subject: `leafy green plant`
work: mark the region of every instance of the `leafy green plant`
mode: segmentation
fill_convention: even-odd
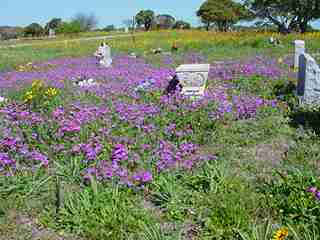
[[[308,192],[309,187],[313,187],[320,186],[320,183],[318,179],[314,177],[312,173],[304,171],[304,172],[297,170],[291,170],[286,173],[276,172],[277,178],[266,184],[258,188],[264,193],[267,198],[269,207],[274,210],[276,215],[283,221],[287,223],[313,223],[315,224],[319,222],[320,210],[320,205],[312,193]]]
[[[82,234],[92,239],[128,239],[129,236],[133,234],[138,234],[141,230],[141,222],[152,222],[152,220],[146,211],[139,208],[135,203],[134,198],[128,191],[122,190],[117,187],[113,187],[93,192],[88,187],[81,192],[73,193],[67,193],[65,199],[65,204],[64,209],[61,209],[59,217],[60,226],[70,231]]]
[[[45,87],[42,81],[40,80],[34,80],[30,89],[24,90],[23,101],[34,111],[42,111],[46,112],[47,110],[52,109],[55,105],[54,103],[57,99],[58,94],[58,90],[55,88],[49,87]]]

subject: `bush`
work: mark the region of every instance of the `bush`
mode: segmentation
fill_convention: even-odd
[[[73,22],[65,22],[60,26],[58,27],[57,32],[57,33],[62,34],[77,34],[81,32],[81,27],[80,23],[76,21],[71,21]]]
[[[68,193],[66,197],[65,208],[61,210],[60,219],[60,223],[68,229],[68,230],[80,233],[91,239],[130,239],[130,236],[136,235],[142,231],[140,224],[152,221],[151,218],[145,210],[141,209],[137,202],[139,201],[131,201],[129,200],[132,195],[129,192],[113,188],[107,188],[103,191],[94,193],[88,189],[86,189],[79,193]]]
[[[286,175],[279,172],[278,173],[279,178],[262,187],[262,191],[268,199],[269,205],[283,222],[298,224],[318,224],[320,220],[320,208],[318,196],[318,190],[320,187],[320,181],[314,177],[312,173],[308,172],[302,172],[297,170],[287,171]]]
[[[14,39],[23,36],[24,32],[25,31],[21,28],[15,27],[0,27],[0,40],[5,40]]]
[[[107,26],[103,29],[102,30],[107,32],[114,31],[116,30],[114,29],[116,29],[114,25],[109,25]]]
[[[44,33],[44,29],[43,28],[40,24],[37,23],[33,23],[31,24],[24,29],[24,32],[25,36],[29,36],[36,37],[40,36]]]
[[[178,21],[174,24],[173,28],[176,29],[191,29],[191,24],[187,22],[183,21]]]

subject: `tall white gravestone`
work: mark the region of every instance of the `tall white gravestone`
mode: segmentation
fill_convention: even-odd
[[[297,71],[299,67],[299,59],[300,55],[305,53],[305,42],[301,40],[297,40],[293,43],[295,43],[295,54],[294,67]]]
[[[100,45],[98,49],[95,53],[95,55],[97,58],[99,62],[100,66],[105,67],[110,67],[112,63],[111,52],[111,48],[109,46],[104,43]]]
[[[315,104],[319,105],[320,101],[320,69],[315,60],[310,55],[305,53],[305,54],[300,55],[299,62],[299,73],[297,93],[300,98],[300,102],[303,104]]]
[[[182,94],[189,96],[201,97],[204,95],[206,87],[209,72],[210,68],[210,64],[184,64],[186,65],[181,65],[176,69],[176,73],[180,83],[182,86]]]

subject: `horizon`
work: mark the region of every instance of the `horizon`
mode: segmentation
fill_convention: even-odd
[[[196,11],[205,0],[190,0],[181,7],[179,3],[166,0],[162,0],[161,3],[151,3],[147,0],[137,0],[134,2],[126,0],[119,0],[108,5],[100,0],[92,0],[89,2],[82,2],[80,3],[75,0],[64,1],[58,0],[44,4],[41,0],[31,0],[22,3],[18,0],[3,0],[2,7],[3,12],[0,16],[0,26],[15,26],[24,27],[35,22],[40,24],[43,26],[53,18],[60,18],[64,21],[69,21],[78,13],[92,14],[96,16],[98,20],[98,28],[102,28],[110,25],[114,25],[118,28],[124,26],[123,21],[131,18],[137,14],[141,10],[150,9],[154,11],[156,15],[161,14],[168,14],[172,16],[177,20],[183,20],[189,22],[193,26],[197,26],[201,25],[199,18],[196,15]],[[320,29],[320,20],[310,23],[315,28]],[[249,23],[240,24],[245,26]],[[108,11],[104,10],[109,7]]]
[[[189,22],[193,25],[196,25],[200,22],[195,12],[205,0],[190,0],[181,7],[179,3],[168,0],[162,0],[161,3],[156,3],[145,0],[136,0],[135,2],[127,0],[120,0],[115,2],[109,3],[102,2],[101,0],[92,0],[89,2],[79,2],[75,0],[71,0],[67,1],[57,0],[53,3],[51,2],[43,4],[43,1],[39,0],[30,0],[27,2],[22,2],[18,0],[1,0],[4,1],[1,8],[0,23],[1,26],[19,26],[24,27],[35,22],[44,25],[55,17],[60,18],[64,21],[70,21],[77,13],[94,14],[99,21],[98,26],[100,28],[109,25],[114,25],[118,27],[124,26],[122,21],[133,18],[140,10],[151,9],[157,14],[168,14],[173,16],[177,20],[183,20]]]

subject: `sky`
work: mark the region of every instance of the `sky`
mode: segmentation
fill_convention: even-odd
[[[43,25],[54,17],[58,17],[64,20],[68,20],[78,13],[85,13],[90,14],[92,13],[98,17],[99,23],[99,27],[101,27],[113,24],[117,26],[122,26],[123,21],[134,16],[139,10],[146,9],[150,9],[154,11],[158,14],[169,14],[173,16],[178,20],[184,20],[190,22],[194,25],[198,25],[199,21],[195,13],[204,0],[0,0],[0,25],[19,26],[25,26],[33,22],[37,22]]]
[[[156,14],[169,14],[173,16],[178,20],[184,20],[189,22],[193,25],[199,25],[199,20],[196,16],[196,11],[205,0],[121,0],[0,0],[0,26],[6,25],[11,26],[26,26],[34,22],[44,25],[52,18],[57,17],[67,21],[71,19],[75,14],[80,13],[93,14],[97,16],[99,21],[99,27],[104,27],[113,24],[119,27],[122,26],[123,21],[133,17],[139,10],[146,9],[150,9],[156,12]],[[320,29],[320,21],[312,25]]]

